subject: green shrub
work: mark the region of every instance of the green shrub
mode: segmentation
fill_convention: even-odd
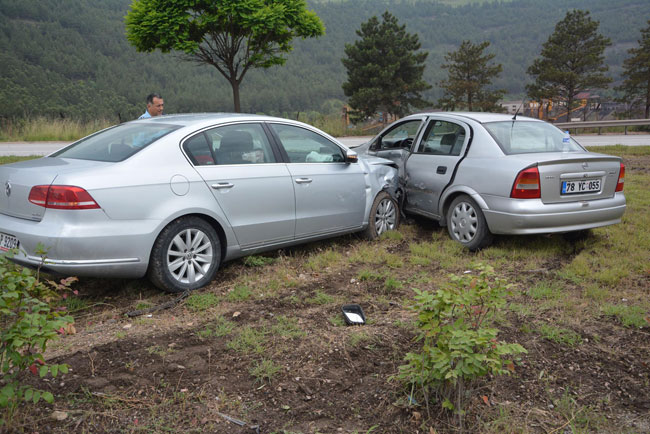
[[[458,424],[462,428],[463,404],[466,395],[476,380],[489,374],[496,375],[508,374],[515,369],[512,361],[506,357],[527,352],[521,345],[497,341],[498,329],[490,327],[496,312],[504,306],[506,296],[510,291],[504,280],[497,278],[494,274],[492,267],[479,264],[473,273],[450,277],[450,282],[444,287],[432,292],[415,289],[416,295],[412,308],[417,312],[418,339],[423,342],[421,353],[409,352],[405,358],[407,364],[400,367],[397,378],[411,386],[411,399],[416,392],[428,408],[432,398],[442,402],[442,406],[458,415]]]
[[[65,334],[66,327],[73,322],[73,317],[64,314],[66,309],[53,307],[55,303],[61,301],[76,278],[63,279],[60,283],[49,281],[41,281],[37,272],[13,264],[4,254],[0,258],[0,323],[1,327],[0,338],[0,371],[2,375],[0,382],[0,407],[5,409],[4,417],[0,418],[0,426],[10,424],[13,412],[20,401],[37,403],[42,399],[50,403],[54,400],[52,393],[34,388],[21,382],[22,374],[29,372],[42,378],[48,375],[55,377],[60,373],[68,373],[67,364],[47,364],[42,354],[50,341],[55,340],[58,333]]]

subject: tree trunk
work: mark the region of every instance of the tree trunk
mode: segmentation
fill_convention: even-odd
[[[646,119],[650,119],[650,80],[648,83],[648,87],[645,94],[645,117]]]
[[[232,88],[234,107],[234,112],[237,113],[241,113],[240,97],[239,86],[240,83],[236,80],[230,80],[230,83]]]
[[[573,97],[572,93],[570,93],[567,100],[567,117],[566,122],[570,122],[571,116],[571,110],[573,103]]]

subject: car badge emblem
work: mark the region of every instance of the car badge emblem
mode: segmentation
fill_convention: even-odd
[[[587,170],[588,166],[588,163],[587,162],[583,162],[582,165],[583,170]]]
[[[10,181],[6,181],[5,186],[5,193],[8,198],[11,194],[11,191],[12,187]]]

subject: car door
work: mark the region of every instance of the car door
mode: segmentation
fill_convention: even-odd
[[[404,175],[404,165],[410,153],[413,142],[416,140],[418,133],[424,122],[424,117],[420,118],[408,119],[391,126],[389,130],[383,132],[375,138],[368,150],[369,154],[392,160],[397,164],[400,176]]]
[[[295,235],[297,239],[315,237],[326,234],[348,231],[361,228],[365,216],[366,196],[366,184],[363,169],[358,163],[346,162],[346,151],[328,138],[301,126],[279,123],[268,123],[269,127],[284,153],[295,191],[296,226]]]
[[[232,228],[242,249],[247,249],[267,245],[271,245],[293,240],[295,228],[295,203],[293,183],[285,163],[281,161],[281,157],[277,149],[273,148],[261,123],[238,123],[209,129],[186,140],[183,145],[184,150],[211,190],[216,201],[222,209]]]
[[[461,160],[470,137],[470,128],[464,123],[442,119],[430,118],[427,123],[421,138],[416,144],[405,164],[404,177],[406,196],[405,209],[414,212],[433,217],[440,217],[438,207],[440,196],[452,179],[454,175],[456,167]]]

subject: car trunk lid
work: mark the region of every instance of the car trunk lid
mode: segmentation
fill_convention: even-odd
[[[56,158],[39,158],[41,159],[29,160],[0,166],[0,188],[0,213],[14,217],[34,221],[41,221],[47,209],[29,201],[29,195],[32,188],[37,185],[51,185],[61,173],[93,167],[99,164],[106,164],[83,160],[75,160]]]
[[[540,177],[541,197],[543,203],[558,203],[595,200],[608,198],[614,195],[617,184],[621,159],[617,157],[600,154],[566,153],[554,153],[553,155],[544,154],[544,159],[540,159],[537,165]]]

